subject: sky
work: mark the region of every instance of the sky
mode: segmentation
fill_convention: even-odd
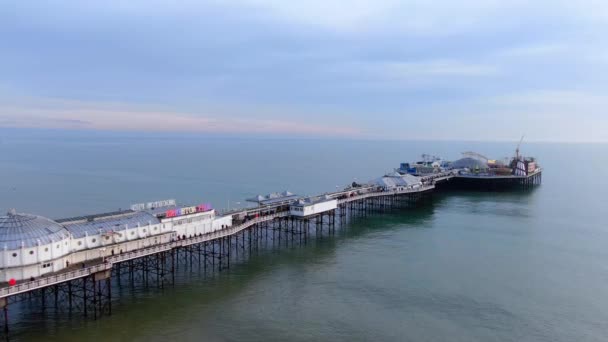
[[[518,140],[523,134],[531,141],[608,142],[608,1],[593,0],[565,1],[559,0],[511,1],[479,0],[442,1],[410,0],[254,0],[162,1],[158,0],[102,1],[58,1],[0,0],[0,127],[69,130],[130,131],[277,136],[332,137],[363,139]]]

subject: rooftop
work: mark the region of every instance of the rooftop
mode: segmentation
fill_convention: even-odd
[[[67,238],[69,234],[65,228],[56,222],[44,217],[30,214],[18,213],[13,209],[4,216],[0,216],[0,248],[5,246],[9,249],[17,249],[23,247],[34,247],[38,245],[44,245]]]
[[[134,212],[133,210],[120,210],[118,211],[96,214],[80,216],[68,218],[64,218],[55,220],[55,222],[64,224],[81,221],[92,221],[105,218],[113,217],[130,214]]]
[[[372,183],[376,185],[390,188],[394,187],[414,185],[415,184],[420,184],[421,182],[420,178],[409,174],[402,174],[395,172],[373,180]]]
[[[261,205],[266,205],[275,204],[287,201],[291,201],[299,198],[299,196],[288,191],[281,192],[277,192],[271,193],[267,195],[258,195],[252,198],[247,199],[248,202],[253,202],[257,203]]]
[[[333,200],[335,200],[327,195],[323,195],[321,196],[316,196],[312,197],[302,198],[296,201],[293,205],[300,206],[310,205],[329,201]]]
[[[81,221],[74,223],[66,224],[65,227],[72,234],[74,238],[80,238],[89,235],[97,235],[101,233],[108,233],[112,232],[123,231],[129,228],[137,227],[138,225],[143,226],[151,224],[156,224],[160,223],[159,219],[155,216],[145,211],[133,212],[127,215],[122,215],[115,217],[111,217],[104,219],[97,219],[93,221]]]

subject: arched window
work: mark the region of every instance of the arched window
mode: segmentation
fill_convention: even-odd
[[[12,255],[13,257],[17,257],[17,253],[13,253]]]
[[[94,237],[92,240],[92,243],[95,243],[96,241],[96,240]]]
[[[34,251],[32,250],[28,253],[31,255],[35,254],[34,253]]]

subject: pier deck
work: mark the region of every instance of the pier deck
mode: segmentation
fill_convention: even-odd
[[[170,251],[175,248],[183,247],[215,240],[234,235],[257,224],[273,220],[278,218],[291,216],[288,210],[283,212],[261,216],[231,227],[207,234],[156,245],[149,247],[112,256],[105,257],[105,261],[93,266],[75,270],[66,270],[31,281],[24,282],[14,286],[5,286],[0,288],[0,299],[13,295],[24,293],[30,291],[89,276],[93,274],[111,269],[113,264],[144,257],[150,255]],[[399,191],[381,191],[371,192],[338,200],[338,204],[344,204],[382,196],[392,196],[416,193],[421,193],[435,188],[432,184],[415,189],[410,189]],[[337,197],[345,192],[337,192],[329,194],[332,197]],[[252,210],[241,210],[233,213],[246,213]]]

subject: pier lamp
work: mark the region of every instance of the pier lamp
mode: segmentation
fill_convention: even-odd
[[[104,247],[102,248],[100,248],[100,256],[102,259],[102,263],[105,262],[105,254],[106,248]]]

